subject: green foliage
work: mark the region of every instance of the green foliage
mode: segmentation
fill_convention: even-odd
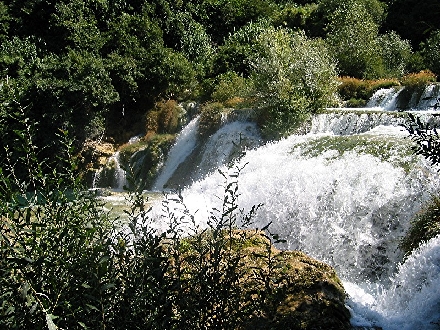
[[[398,77],[404,73],[428,68],[437,74],[438,19],[438,4],[430,0],[420,4],[412,0],[398,0],[391,2],[372,0],[338,1],[334,0],[302,1],[206,0],[169,2],[164,0],[140,1],[36,1],[15,0],[0,2],[0,45],[1,105],[14,112],[17,108],[14,104],[22,104],[28,118],[39,122],[40,128],[34,141],[43,152],[38,156],[45,160],[58,153],[53,133],[67,128],[75,138],[78,148],[87,139],[108,138],[119,144],[125,143],[128,137],[141,133],[145,126],[144,117],[159,99],[194,100],[201,102],[222,101],[226,107],[252,106],[254,101],[262,102],[263,98],[246,96],[247,90],[263,76],[253,81],[246,79],[259,76],[255,69],[256,59],[268,58],[267,48],[261,40],[277,27],[304,31],[309,43],[319,44],[311,36],[325,38],[329,51],[323,51],[324,57],[334,56],[338,62],[339,74],[362,78]],[[315,104],[322,97],[311,92],[289,92],[289,83],[280,83],[281,79],[273,87],[281,89],[267,99],[274,107],[263,107],[260,123],[265,127],[268,137],[282,136],[305,117],[310,109],[309,101]],[[420,11],[424,8],[424,21],[430,24],[421,30],[422,22],[416,18],[408,17],[409,13]],[[0,129],[2,136],[14,129],[9,120],[4,120]],[[420,50],[413,54],[406,39],[410,39],[415,50],[419,46],[413,40],[423,41]],[[396,14],[407,19],[395,25]],[[385,3],[389,3],[388,18],[384,23],[386,11]],[[295,108],[299,111],[277,111],[282,108]],[[255,90],[268,85],[263,80]],[[359,104],[362,99],[354,97],[352,103]],[[377,31],[398,31],[380,35]],[[330,82],[329,90],[334,90],[332,78]],[[274,106],[274,98],[283,101]],[[408,22],[415,22],[414,31]],[[286,54],[293,46],[286,46]],[[297,76],[309,77],[303,72]],[[288,68],[285,77],[291,75]],[[304,56],[298,51],[295,56]]]
[[[214,70],[217,75],[229,72],[234,72],[247,78],[250,74],[252,70],[252,59],[259,50],[258,47],[258,36],[270,27],[268,20],[261,20],[257,22],[250,22],[230,35],[218,49],[214,63]]]
[[[166,133],[173,134],[177,133],[181,129],[182,123],[182,116],[184,115],[182,107],[179,106],[176,101],[172,100],[164,100],[155,103],[155,107],[147,113],[146,124],[146,128],[147,134],[156,133],[162,134]]]
[[[202,2],[205,10],[206,16],[204,23],[208,32],[212,37],[213,42],[220,45],[224,42],[228,35],[239,29],[250,22],[257,22],[259,19],[269,17],[273,9],[273,6],[271,2],[260,0],[207,0]]]
[[[8,8],[6,4],[2,1],[0,1],[0,42],[4,42],[9,29],[9,25],[12,18],[10,16],[8,12]]]
[[[272,28],[260,34],[258,38],[258,45],[261,50],[260,56],[254,59],[253,65],[254,69],[253,76],[255,87],[254,93],[257,103],[262,110],[261,118],[264,132],[269,138],[282,136],[289,133],[307,118],[309,114],[316,112],[332,102],[335,94],[337,84],[336,77],[335,65],[324,43],[320,40],[308,39],[302,32],[292,33],[286,30]]]
[[[52,17],[53,23],[59,32],[59,37],[67,47],[77,48],[82,50],[93,51],[98,51],[103,47],[106,42],[106,38],[100,30],[98,25],[99,15],[102,15],[105,9],[106,11],[107,1],[96,1],[94,6],[90,6],[87,1],[79,0],[74,1],[64,2],[59,2],[55,4],[55,12]]]
[[[0,74],[4,77],[8,76],[10,78],[22,78],[30,79],[33,71],[33,67],[36,63],[38,58],[36,45],[31,38],[22,39],[15,37],[11,40],[2,42],[0,46]]]
[[[378,1],[373,1],[355,0],[357,1],[339,3],[334,1],[324,1],[324,7],[333,11],[328,12],[329,21],[327,25],[327,40],[335,54],[338,61],[338,67],[341,74],[359,78],[366,78],[373,79],[389,77],[399,77],[406,73],[412,56],[412,50],[409,41],[401,39],[399,35],[393,31],[379,36],[379,29],[384,17],[384,5]]]
[[[250,103],[246,101],[251,93],[252,87],[250,79],[246,79],[234,72],[228,72],[218,76],[218,81],[211,96],[213,100],[225,104],[225,106],[234,105],[234,103],[245,104]]]
[[[293,30],[297,29],[306,30],[308,24],[310,24],[311,17],[313,16],[318,9],[318,5],[315,3],[307,4],[303,6],[299,6],[295,3],[287,3],[279,10],[274,13],[271,19],[274,26],[276,27],[278,26],[293,29]]]
[[[422,54],[426,65],[426,68],[438,75],[440,75],[440,28],[439,30],[433,31],[430,35],[428,39],[420,45]]]
[[[238,227],[251,225],[259,206],[255,206],[247,213],[239,211],[237,203],[238,193],[237,178],[241,169],[237,168],[230,174],[224,174],[225,180],[223,204],[221,208],[212,210],[207,221],[207,228],[202,228],[195,223],[194,216],[190,214],[186,208],[180,195],[171,196],[164,201],[165,214],[174,235],[167,247],[171,260],[169,273],[177,282],[177,298],[175,307],[179,316],[179,329],[203,328],[224,329],[232,329],[236,328],[252,315],[251,309],[245,309],[244,305],[247,299],[244,288],[241,284],[248,270],[244,262],[245,257],[243,247],[247,245],[248,240],[258,236],[258,232],[249,232],[237,231]],[[190,236],[182,239],[179,234],[185,227],[189,230]]]
[[[2,258],[0,262],[1,274],[1,327],[7,329],[23,329],[28,328],[41,329],[46,327],[53,328],[55,322],[61,327],[77,326],[85,318],[89,318],[89,324],[99,327],[100,317],[95,311],[105,307],[100,304],[111,286],[103,272],[109,251],[108,244],[111,235],[111,223],[100,210],[99,202],[86,192],[82,192],[73,171],[72,141],[63,133],[60,137],[65,153],[59,154],[60,168],[53,168],[51,174],[47,175],[43,168],[51,165],[39,160],[37,147],[32,143],[33,127],[28,119],[19,117],[24,129],[15,131],[21,143],[7,152],[18,154],[17,162],[22,163],[29,173],[27,179],[23,180],[16,174],[17,167],[12,158],[7,157],[2,163],[1,176],[1,225],[0,248]]]
[[[339,5],[331,15],[330,21],[327,27],[328,33],[326,39],[338,61],[338,67],[340,74],[360,78],[379,78],[383,73],[383,66],[380,55],[380,49],[377,40],[379,25],[376,19],[362,1],[358,0]]]
[[[384,69],[384,76],[393,77],[399,77],[403,76],[407,72],[412,55],[412,51],[410,43],[406,40],[402,40],[398,34],[393,31],[392,32],[378,36],[378,42],[380,46],[381,56],[383,61]]]
[[[217,102],[207,103],[201,106],[200,113],[200,117],[198,130],[198,134],[203,137],[208,136],[214,133],[221,126],[222,113],[224,110],[224,104]]]
[[[423,156],[426,158],[434,165],[440,164],[440,138],[436,128],[431,126],[427,123],[423,123],[420,118],[408,112],[408,121],[406,124],[407,129],[410,134],[411,138],[415,144],[413,149],[415,153]],[[440,106],[437,102],[437,107]]]

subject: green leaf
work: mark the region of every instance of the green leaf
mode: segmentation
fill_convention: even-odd
[[[46,323],[47,325],[49,330],[56,330],[59,328],[54,324],[53,320],[55,317],[54,315],[50,314],[46,314]]]

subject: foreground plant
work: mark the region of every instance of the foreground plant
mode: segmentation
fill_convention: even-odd
[[[329,303],[344,311],[342,287],[329,266],[322,267],[321,263],[311,261],[301,254],[301,263],[290,271],[291,256],[274,251],[273,244],[279,241],[277,236],[270,235],[268,226],[260,230],[251,228],[260,205],[253,206],[248,212],[239,208],[238,177],[242,168],[234,168],[223,174],[225,181],[221,207],[212,209],[205,224],[198,223],[194,215],[189,212],[180,193],[168,194],[163,201],[163,219],[152,217],[141,185],[134,180],[129,185],[134,188],[128,195],[130,203],[125,222],[111,218],[96,195],[83,189],[76,178],[72,148],[67,132],[61,132],[59,137],[66,150],[65,154],[59,156],[63,167],[54,167],[38,160],[38,152],[33,143],[34,125],[24,117],[19,117],[18,143],[9,151],[0,171],[0,258],[0,329],[253,329],[260,321],[274,329],[281,328],[287,322],[295,325],[296,329],[312,329],[317,323],[302,320],[303,312],[290,308],[288,296],[298,297],[295,292],[315,291],[318,302],[325,302],[326,310]],[[317,275],[333,289],[329,297],[337,297],[339,304],[321,298],[327,295],[312,287]],[[20,180],[16,172],[20,168],[27,170],[27,180]],[[337,325],[328,329],[342,329],[340,319],[336,317]],[[312,312],[309,320],[317,319]],[[348,324],[348,318],[344,316],[342,321]]]

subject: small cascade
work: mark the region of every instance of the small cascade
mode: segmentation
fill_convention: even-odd
[[[403,125],[405,118],[402,116],[397,116],[391,113],[380,111],[370,111],[366,112],[354,111],[353,112],[347,111],[341,111],[337,112],[333,111],[327,111],[329,112],[314,116],[312,120],[312,126],[310,132],[315,134],[320,133],[331,133],[337,135],[347,135],[363,133],[374,128],[375,127],[383,125],[397,127]]]
[[[423,90],[417,89],[409,92],[405,87],[395,88],[386,88],[377,90],[367,103],[366,108],[383,110],[388,111],[407,111],[411,110],[416,111],[431,111],[440,110],[440,84],[436,83],[427,85]]]
[[[102,187],[107,188],[111,188],[117,190],[123,190],[127,182],[126,179],[126,175],[125,171],[121,166],[119,157],[120,155],[119,151],[117,151],[108,159],[104,167],[98,170],[95,174],[92,187],[95,188]]]
[[[255,123],[244,121],[237,121],[235,122],[230,122],[222,127],[207,140],[200,153],[200,162],[197,168],[194,179],[197,180],[202,178],[210,172],[227,164],[247,150],[257,147],[261,144],[261,139],[259,131]]]
[[[410,108],[414,110],[440,110],[440,84],[431,84],[426,87],[420,97],[413,103],[412,99],[410,103]]]
[[[378,108],[384,110],[396,110],[397,106],[397,101],[398,97],[402,90],[402,88],[399,89],[395,88],[384,88],[379,90],[375,92],[368,102],[366,106],[368,108]]]
[[[199,117],[196,117],[183,129],[177,137],[175,143],[171,149],[168,155],[167,161],[162,169],[158,178],[153,186],[153,190],[162,190],[178,167],[193,151],[197,144],[197,130],[199,119]]]
[[[190,185],[193,182],[201,179],[213,171],[240,156],[248,150],[256,147],[261,144],[261,138],[256,123],[245,121],[231,121],[225,118],[223,126],[215,133],[204,141],[196,141],[196,127],[188,127],[195,135],[195,140],[191,142],[190,147],[186,151],[181,153],[177,160],[170,156],[165,167],[170,169],[166,176],[160,175],[155,184],[153,190],[157,190],[161,187],[172,188],[176,188]]]

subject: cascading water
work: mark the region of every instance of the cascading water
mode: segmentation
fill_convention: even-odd
[[[300,250],[335,267],[349,295],[347,305],[352,313],[352,324],[359,326],[379,326],[386,330],[403,329],[435,329],[436,325],[431,323],[440,320],[440,238],[433,239],[404,260],[398,243],[410,226],[410,221],[432,194],[439,190],[439,173],[418,156],[413,155],[405,129],[398,126],[402,119],[380,114],[345,113],[335,114],[321,114],[314,119],[310,133],[305,135],[293,135],[286,139],[249,150],[234,164],[242,169],[239,178],[239,208],[249,209],[259,203],[263,204],[255,220],[255,226],[262,227],[272,221],[271,230],[286,238],[287,242],[282,248]],[[208,219],[209,211],[220,206],[224,176],[214,170],[182,191],[184,201],[201,225]],[[222,154],[223,145],[208,140],[206,145],[215,150],[215,154]],[[226,166],[214,162],[212,166],[227,170]],[[236,123],[234,130],[239,130],[244,123]]]
[[[367,108],[374,108],[376,107],[385,110],[395,110],[396,108],[397,99],[399,95],[403,89],[389,88],[384,89],[380,89],[376,91],[367,104]]]
[[[177,137],[175,143],[171,149],[169,153],[167,161],[162,170],[153,187],[153,190],[158,190],[163,189],[166,184],[181,163],[189,156],[196,146],[197,142],[197,130],[196,128],[200,117],[196,117],[183,129]]]
[[[436,110],[440,109],[440,84],[429,84],[422,90],[416,89],[408,94],[406,89],[401,87],[397,88],[392,88],[380,89],[376,91],[367,104],[367,108],[374,108],[387,111],[391,111],[398,110],[402,111],[415,110],[420,110],[424,111],[429,110]]]
[[[116,190],[123,190],[127,182],[125,170],[121,167],[119,159],[120,152],[115,152],[112,156],[108,158],[105,166],[95,173],[92,185],[93,188],[102,187],[110,187]]]
[[[178,186],[184,186],[194,181],[201,179],[211,171],[216,169],[226,164],[239,154],[249,148],[253,148],[261,144],[261,140],[259,132],[255,123],[247,121],[246,118],[238,118],[238,121],[226,122],[205,143],[201,143],[197,138],[198,119],[196,118],[187,125],[182,131],[178,137],[175,144],[170,151],[167,162],[153,186],[153,190],[160,190],[166,188]],[[179,184],[175,184],[177,180]]]

